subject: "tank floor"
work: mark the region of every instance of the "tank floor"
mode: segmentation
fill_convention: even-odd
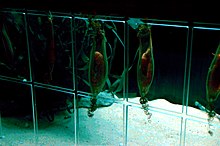
[[[147,116],[138,104],[139,98],[128,99],[132,104],[132,106],[125,106],[119,103],[115,103],[109,107],[100,108],[95,111],[93,117],[91,118],[87,116],[87,109],[83,108],[78,109],[78,120],[74,120],[74,115],[67,112],[62,112],[56,115],[54,122],[49,122],[44,119],[38,119],[38,129],[37,134],[34,134],[33,126],[32,122],[24,119],[12,118],[1,118],[2,125],[0,133],[1,137],[0,142],[0,146],[7,146],[11,145],[16,146],[30,146],[34,145],[47,146],[59,146],[63,145],[68,146],[75,145],[75,142],[82,146],[95,145],[110,145],[114,146],[131,145],[150,146],[161,145],[170,146],[188,145],[198,146],[205,145],[215,146],[220,145],[220,123],[218,119],[214,119],[213,134],[212,136],[208,133],[207,114],[202,111],[192,107],[187,107],[187,113],[182,117],[182,109],[185,110],[182,105],[173,104],[163,99],[154,100],[149,102],[150,107],[151,119]],[[124,132],[127,126],[127,136]],[[127,113],[127,116],[123,115],[123,113]],[[75,122],[77,126],[74,128]]]

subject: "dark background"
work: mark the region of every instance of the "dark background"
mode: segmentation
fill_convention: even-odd
[[[197,2],[188,0],[185,1],[181,0],[153,0],[149,1],[131,0],[124,1],[118,0],[111,0],[107,1],[103,0],[97,0],[93,1],[89,0],[47,0],[0,0],[0,8],[12,8],[34,10],[48,10],[60,12],[67,12],[87,14],[114,16],[136,17],[165,20],[172,20],[193,22],[220,23],[220,17],[219,6],[216,2],[210,1],[201,1]],[[192,69],[192,75],[195,74],[191,79],[197,78],[193,81],[195,82],[191,81],[191,85],[194,89],[190,92],[189,105],[194,105],[194,101],[202,98],[201,103],[205,104],[206,100],[203,95],[204,86],[197,86],[200,85],[205,85],[205,80],[200,80],[205,78],[208,66],[211,59],[207,62],[204,58],[203,53],[199,49],[209,50],[210,45],[206,48],[202,42],[206,42],[207,44],[213,44],[214,40],[214,39],[209,37],[210,35],[204,37],[204,41],[200,41],[200,35],[198,35],[198,43],[194,43],[195,52],[193,52],[192,68],[195,68],[195,70]],[[182,102],[181,97],[181,92],[179,93],[174,93],[172,96],[168,95],[159,95],[154,98],[160,98],[162,97],[167,98],[177,103]],[[168,58],[172,58],[179,54],[172,54],[168,52],[163,52],[162,55],[158,57],[162,60],[157,62],[158,66],[165,66],[158,63],[162,63],[166,58],[162,58],[161,56],[171,55],[172,56]],[[170,79],[171,78],[173,74],[167,77],[162,75],[158,76],[164,79]],[[162,37],[166,38],[166,36],[161,36],[161,33],[158,33],[161,38],[160,45],[163,39]],[[158,79],[156,83],[160,85],[162,80]],[[173,48],[179,48],[178,46],[176,47],[174,42],[172,42]],[[213,42],[207,43],[206,37]],[[179,83],[178,81],[176,82],[172,82],[174,86]],[[160,68],[162,73],[167,69]],[[176,61],[170,60],[171,63],[175,63]],[[179,41],[174,41],[177,43],[176,45],[179,45]],[[198,84],[198,80],[202,82],[202,84]],[[162,87],[157,89],[162,91]],[[217,47],[213,46],[214,50]],[[220,108],[218,107],[217,111],[219,111]],[[181,69],[181,75],[181,76],[183,72]],[[205,51],[204,54],[208,54]],[[198,92],[201,95],[197,95]],[[167,44],[166,42],[163,44]],[[163,53],[167,53],[166,55]],[[164,87],[164,91],[166,91]],[[181,87],[178,88],[182,89]]]
[[[212,0],[206,1],[174,0],[114,0],[108,0],[110,1],[102,0],[0,0],[0,8],[20,8],[24,9],[24,8],[37,10],[50,10],[70,12],[79,13],[88,13],[104,15],[115,15],[133,17],[146,17],[154,19],[174,20],[193,21],[205,22],[220,23],[219,6],[216,1]]]

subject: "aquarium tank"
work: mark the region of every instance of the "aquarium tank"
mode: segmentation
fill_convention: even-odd
[[[0,125],[0,146],[13,145],[78,145],[112,145],[116,146],[137,145],[149,146],[162,145],[182,146],[189,145],[209,145],[216,146],[220,144],[220,24],[152,19],[148,18],[69,13],[50,11],[7,9],[1,9],[0,14]]]

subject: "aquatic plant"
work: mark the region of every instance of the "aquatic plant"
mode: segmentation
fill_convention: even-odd
[[[25,40],[23,40],[25,32],[23,15],[19,13],[12,11],[13,12],[1,13],[0,16],[0,36],[1,40],[0,51],[0,63],[1,73],[7,72],[8,73],[14,75],[12,74],[16,73],[18,74],[19,72],[22,77],[21,73],[23,73],[26,75],[25,71],[24,71],[26,66],[24,65],[25,55],[25,54],[22,49],[25,46],[21,43]]]

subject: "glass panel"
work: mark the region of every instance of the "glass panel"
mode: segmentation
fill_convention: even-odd
[[[70,89],[74,90],[73,83],[73,57],[72,46],[73,48],[72,39],[72,18],[68,16],[58,16],[53,14],[49,12],[44,15],[36,14],[28,14],[27,18],[28,22],[28,32],[30,49],[31,55],[31,59],[33,70],[33,78],[34,82]]]
[[[114,145],[216,145],[220,145],[219,137],[220,129],[219,123],[220,115],[219,85],[220,81],[219,74],[220,29],[219,25],[193,23],[194,26],[188,26],[189,23],[181,22],[132,18],[125,19],[124,17],[98,16],[69,14],[53,12],[27,11],[8,10],[0,12],[0,93],[0,145]],[[187,106],[187,112],[183,106]],[[77,83],[76,87],[75,78]]]
[[[86,107],[86,105],[90,106],[89,102],[84,102],[89,99],[80,96],[80,100],[78,103],[79,108],[78,113],[79,124],[78,127],[79,138],[79,142],[78,144],[83,146],[86,145],[119,145],[123,144],[123,105],[119,104],[113,104],[106,107],[103,107],[97,110],[92,118],[87,116],[88,110],[84,107]]]
[[[38,120],[38,127],[37,144],[40,145],[74,145],[75,143],[75,131],[74,127],[75,122],[74,113],[74,102],[75,98],[74,94],[65,92],[60,92],[52,89],[37,87],[35,87],[36,108],[37,108],[38,117],[37,122]]]
[[[134,98],[139,98],[143,95],[142,99],[154,100],[157,99],[165,99],[170,102],[177,104],[182,104],[183,98],[184,80],[184,76],[186,53],[187,43],[188,27],[183,25],[172,25],[156,23],[150,23],[145,20],[131,18],[128,22],[129,24],[129,62],[131,68],[129,71],[129,97],[128,101],[130,101]],[[178,112],[182,112],[182,109],[176,110],[174,111]],[[139,103],[139,101],[135,99],[136,103]],[[163,106],[157,108],[164,108]]]
[[[130,106],[128,109],[128,145],[168,145],[179,146],[180,140],[181,120],[181,118],[176,117],[168,115],[169,114],[163,114],[151,111],[152,115],[151,119],[148,119],[141,109],[136,107]]]
[[[0,80],[0,90],[1,88],[0,97],[0,124],[1,122],[0,132],[1,136],[0,141],[0,145],[33,145],[35,141],[34,127],[33,122],[32,107],[31,86],[23,84],[15,83],[13,82]]]
[[[13,11],[9,12],[0,12],[0,64],[0,75],[6,76],[10,78],[11,77],[16,79],[23,80],[25,81],[30,80],[30,76],[28,59],[27,42],[26,37],[25,14],[20,12]]]
[[[124,56],[125,46],[124,42],[125,28],[125,22],[119,19],[121,18],[108,17],[94,16],[94,18],[86,18],[82,17],[75,17],[75,28],[76,50],[76,61],[77,71],[78,91],[82,93],[82,92],[86,92],[93,93],[94,96],[107,89],[107,92],[111,92],[119,98],[123,98],[123,90],[124,66]]]
[[[220,29],[215,28],[201,27],[195,27],[193,30],[193,37],[192,56],[191,67],[190,88],[188,104],[190,106],[192,106],[202,110],[204,112],[208,114],[212,110],[218,114],[220,114],[220,99],[218,99],[219,95],[219,87],[220,83],[219,72],[219,60],[218,62],[220,48],[219,43],[220,33]],[[199,116],[188,110],[187,114],[195,116]]]
[[[206,145],[215,146],[220,145],[220,139],[219,141],[220,133],[220,127],[215,126],[213,127],[214,131],[214,134],[211,136],[208,132],[208,124],[203,121],[197,121],[187,120],[186,123],[186,132],[185,145]]]

